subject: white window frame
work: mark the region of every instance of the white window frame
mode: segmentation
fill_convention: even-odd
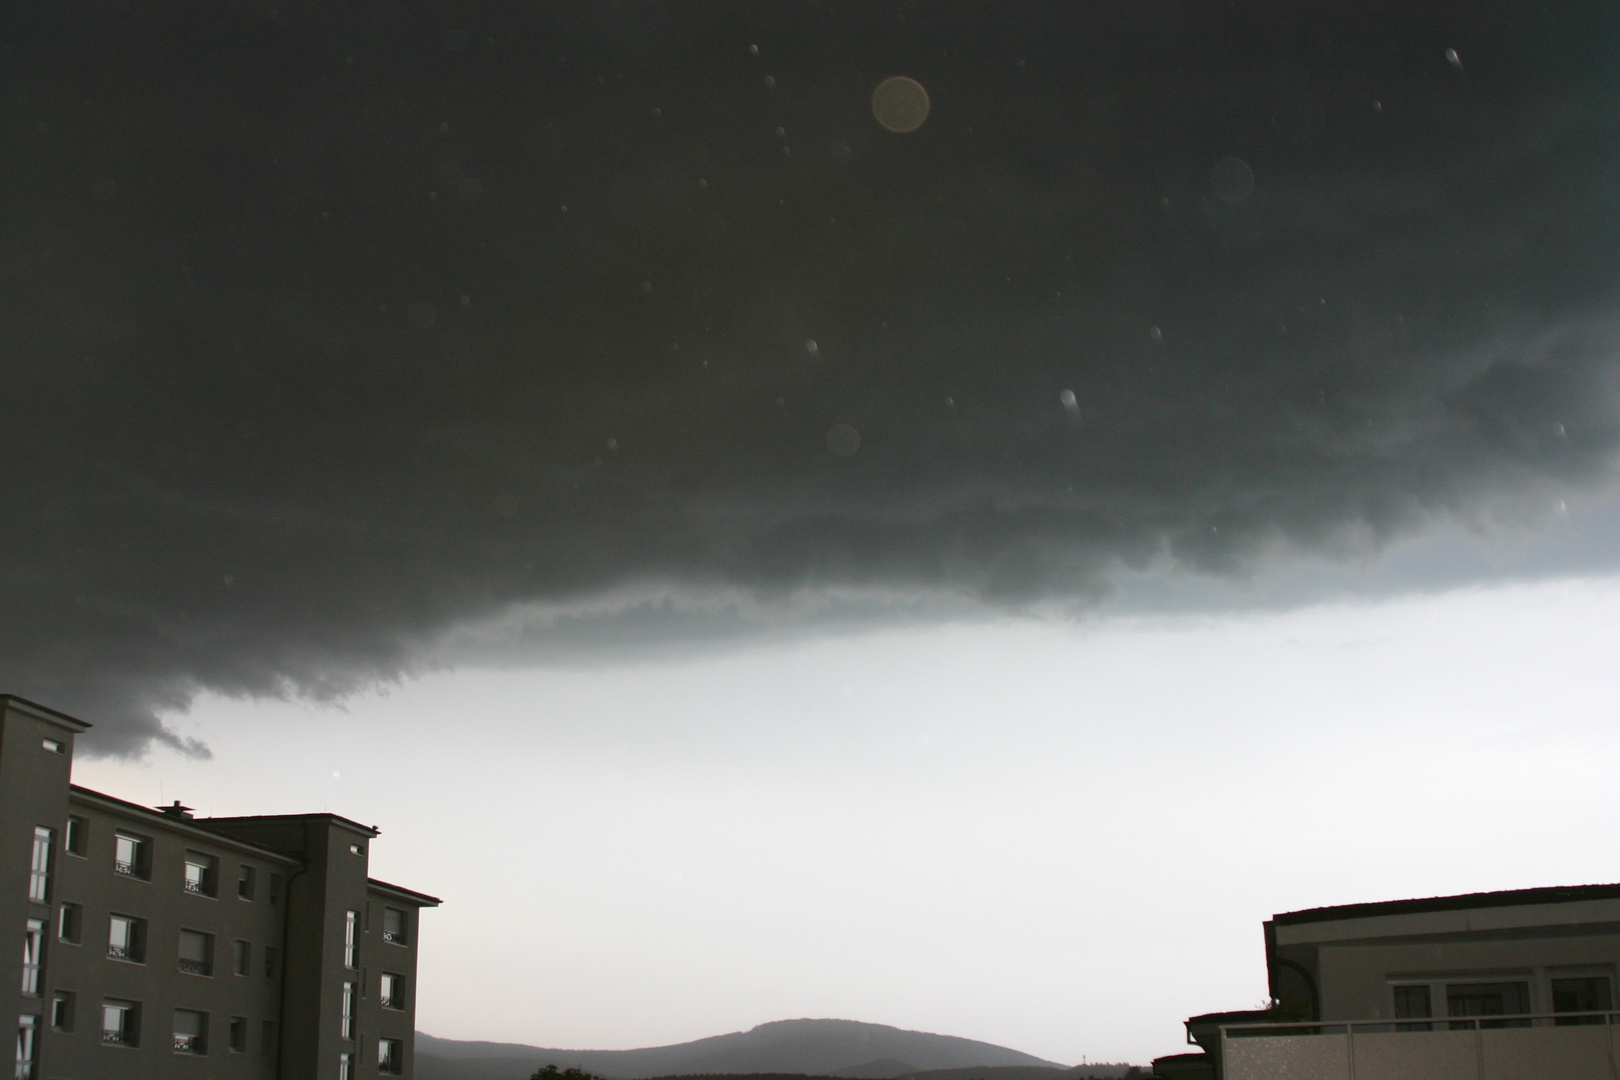
[[[30,901],[42,904],[49,903],[55,831],[45,826],[35,826],[30,871],[28,896]]]

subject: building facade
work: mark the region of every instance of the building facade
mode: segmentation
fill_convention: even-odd
[[[0,695],[0,924],[17,927],[23,947],[0,954],[0,976],[16,997],[16,1080],[235,1080],[352,1080],[413,1075],[417,939],[420,909],[437,906],[438,899],[368,877],[368,857],[377,829],[331,814],[196,819],[183,805],[150,809],[70,784],[74,739],[90,725],[22,699]]]

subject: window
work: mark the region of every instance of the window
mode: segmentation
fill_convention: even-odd
[[[88,852],[88,823],[86,819],[76,816],[71,816],[67,819],[65,837],[65,848],[68,853],[80,857],[85,857]]]
[[[60,941],[73,944],[79,944],[82,926],[82,908],[80,904],[65,902],[60,905],[58,913],[58,937]]]
[[[173,1048],[175,1053],[195,1055],[204,1055],[207,1051],[207,1036],[208,1014],[192,1010],[176,1009],[174,1013]]]
[[[114,871],[119,874],[144,880],[149,879],[149,865],[150,841],[145,838],[120,832],[115,835],[115,850]]]
[[[407,944],[407,920],[405,911],[392,908],[385,908],[383,922],[383,940],[397,944]]]
[[[355,1007],[354,983],[350,981],[342,982],[341,997],[340,1037],[347,1040],[353,1038]]]
[[[352,1054],[346,1052],[339,1054],[339,1059],[338,1080],[353,1080],[353,1063]]]
[[[1393,1014],[1396,1019],[1426,1019],[1432,1016],[1430,996],[1430,989],[1428,985],[1399,985],[1393,987],[1394,1007]],[[1430,1024],[1399,1025],[1398,1030],[1426,1031],[1432,1029]]]
[[[139,1046],[139,1003],[109,999],[104,1001],[103,1016],[102,1042],[107,1045],[127,1047]]]
[[[349,850],[352,855],[360,856],[364,856],[364,849],[362,845],[358,844],[349,844]]]
[[[144,921],[136,918],[114,914],[110,916],[108,954],[109,958],[136,963],[144,963],[145,929]]]
[[[234,944],[233,969],[235,974],[239,976],[247,976],[251,974],[251,943],[247,941],[237,940]]]
[[[403,1045],[400,1039],[379,1039],[378,1048],[378,1069],[381,1074],[400,1075],[403,1071]]]
[[[49,903],[49,891],[51,858],[54,836],[54,831],[44,827],[35,827],[28,895],[30,900],[39,903]]]
[[[37,1044],[37,1017],[30,1014],[21,1014],[19,1020],[15,1077],[19,1080],[34,1080]]]
[[[380,978],[380,1003],[382,1007],[393,1009],[403,1009],[405,1005],[405,981],[403,976],[391,973],[383,973]]]
[[[343,966],[351,970],[357,966],[357,950],[358,912],[354,910],[346,910],[345,915],[343,957]]]
[[[39,995],[40,973],[43,956],[45,925],[44,921],[39,919],[30,919],[26,921],[21,983],[21,993],[34,997]]]
[[[1613,1008],[1609,978],[1601,976],[1589,976],[1573,978],[1555,978],[1551,980],[1553,1011],[1559,1013],[1604,1012]],[[1600,1016],[1564,1017],[1554,1022],[1559,1026],[1590,1024],[1603,1024],[1604,1018]]]
[[[1529,982],[1485,983],[1451,984],[1446,987],[1448,1017],[1510,1016],[1529,1013]],[[1529,1026],[1529,1020],[1508,1021],[1479,1021],[1480,1028],[1496,1028]],[[1452,1030],[1470,1030],[1474,1024],[1454,1024]]]
[[[191,930],[181,929],[179,933],[178,956],[178,967],[181,972],[201,976],[212,976],[213,935]]]
[[[188,893],[211,897],[217,894],[217,858],[194,851],[187,851],[184,864],[184,890]]]
[[[73,991],[58,990],[53,993],[51,1013],[51,1026],[58,1032],[69,1033],[74,1030],[76,997]]]
[[[62,741],[45,737],[42,741],[42,748],[47,751],[56,754],[65,754],[65,747]]]
[[[254,900],[256,887],[256,871],[254,867],[243,864],[240,868],[237,890],[237,895],[239,899],[250,901]]]
[[[278,975],[279,961],[279,951],[276,947],[266,946],[263,951],[264,957],[264,975],[269,978],[274,978]]]
[[[234,1016],[229,1020],[228,1039],[228,1051],[234,1053],[243,1053],[247,1052],[248,1036],[248,1021],[246,1017]]]
[[[266,1057],[274,1057],[277,1052],[277,1031],[275,1021],[265,1019],[261,1024],[261,1036],[260,1055]]]

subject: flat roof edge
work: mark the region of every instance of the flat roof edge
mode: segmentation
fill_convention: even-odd
[[[425,907],[429,906],[434,907],[440,906],[443,901],[436,897],[372,878],[367,878],[368,888],[381,892],[394,894]]]
[[[1620,883],[1571,886],[1557,886],[1332,906],[1275,914],[1270,921],[1281,926],[1384,916],[1545,904],[1569,903],[1593,900],[1620,899]]]
[[[374,827],[365,825],[340,815],[326,812],[300,814],[216,816],[197,820],[204,821],[236,822],[271,821],[287,821],[291,822],[317,820],[326,820],[339,822],[373,839],[380,835],[380,830]]]
[[[73,717],[14,694],[0,694],[0,708],[15,708],[36,718],[59,724],[69,728],[77,733],[82,733],[94,726],[90,723]]]
[[[100,803],[103,807],[151,821],[155,825],[191,835],[242,852],[291,866],[302,865],[302,860],[208,829],[202,822],[207,820],[177,818],[154,809],[77,785],[70,785],[70,801],[76,798],[83,802]]]

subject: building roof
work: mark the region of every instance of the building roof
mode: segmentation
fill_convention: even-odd
[[[1547,887],[1332,906],[1275,914],[1272,920],[1277,925],[1288,925],[1382,916],[1541,904],[1551,904],[1620,898],[1620,883]]]
[[[10,707],[34,715],[38,718],[59,724],[74,730],[79,733],[86,731],[94,725],[18,696],[10,694],[0,694],[0,708]]]
[[[424,906],[439,906],[442,902],[439,898],[368,877],[368,886],[373,890],[394,895],[409,902]]]
[[[340,823],[371,838],[380,835],[380,829],[366,825],[336,814],[322,812],[301,814],[220,816],[197,819],[206,829],[208,822],[267,822],[278,821],[295,822],[315,820],[326,820]]]
[[[91,804],[99,804],[102,808],[121,812],[149,823],[153,828],[170,830],[269,860],[295,866],[301,864],[299,859],[208,829],[205,819],[200,820],[181,817],[121,799],[77,785],[70,785],[70,798]]]

